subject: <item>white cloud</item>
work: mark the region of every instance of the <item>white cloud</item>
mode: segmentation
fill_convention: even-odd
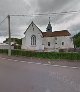
[[[80,10],[80,1],[78,0],[0,0],[0,21],[2,21],[6,15],[7,16],[9,14],[25,14],[30,15],[40,13],[50,13],[55,12],[70,11]],[[21,36],[23,32],[23,29],[25,32],[25,28],[32,22],[30,21],[34,21],[35,24],[39,26],[39,29],[40,27],[42,31],[45,31],[48,23],[48,18],[50,15],[46,15],[48,16],[38,16],[30,17],[30,16],[22,18],[20,17],[14,17],[14,19],[11,18],[11,27],[12,35],[16,35],[17,34]],[[51,25],[52,23],[53,29],[54,31],[59,30],[67,29],[71,30],[72,34],[73,32],[73,30],[79,30],[80,18],[79,19],[80,13],[75,13],[77,14],[73,14],[59,15],[51,15]],[[0,33],[1,31],[4,37],[5,35],[5,33],[4,32],[8,30],[5,25],[6,24],[4,24],[0,26]],[[15,33],[17,29],[18,30],[21,31],[16,33]]]
[[[80,15],[76,15],[76,16],[71,19],[72,20],[67,20],[59,24],[57,24],[55,25],[55,29],[53,30],[63,30],[67,29],[68,30],[73,34],[76,34],[77,29],[78,31],[80,30],[78,26],[78,28],[76,28],[76,26],[80,24]],[[73,29],[74,25],[75,27],[76,29]],[[75,33],[73,33],[73,32],[74,32]]]

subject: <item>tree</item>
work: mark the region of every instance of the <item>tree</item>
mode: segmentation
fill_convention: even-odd
[[[73,36],[74,46],[76,47],[80,47],[80,31],[79,33]]]
[[[10,45],[14,46],[14,49],[21,49],[22,41],[22,39],[15,38],[11,38],[11,42],[14,42]],[[5,42],[4,40],[3,43],[7,43],[8,45],[9,41],[9,38],[6,38]]]
[[[11,38],[11,42],[14,42],[15,44],[22,45],[22,39],[15,38]],[[8,39],[9,40],[7,37],[5,41],[2,42],[4,43],[8,43]]]

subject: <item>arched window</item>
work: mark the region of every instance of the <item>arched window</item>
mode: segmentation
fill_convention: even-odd
[[[37,36],[33,35],[31,37],[31,45],[36,45],[36,37]]]

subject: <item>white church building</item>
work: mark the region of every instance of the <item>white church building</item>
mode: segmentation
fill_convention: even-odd
[[[52,27],[49,20],[49,23],[46,29],[46,32],[42,32],[34,23],[33,20],[30,25],[28,27],[24,33],[25,37],[23,38],[22,39],[22,49],[29,51],[38,51],[51,52],[51,51],[55,52],[59,52],[60,49],[65,49],[74,48],[73,40],[70,33],[66,30],[58,31],[56,31],[52,32]]]

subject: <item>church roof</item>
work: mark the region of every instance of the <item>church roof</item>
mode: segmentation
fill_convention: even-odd
[[[54,37],[59,36],[57,37],[62,36],[70,36],[71,35],[68,31],[68,30],[57,31],[51,32],[47,31],[49,32],[43,32],[36,26],[33,21],[32,21],[30,25],[28,27],[24,33],[25,34],[27,30],[28,30],[31,25],[34,25],[38,28],[41,33],[42,33],[43,37]]]
[[[45,37],[50,37],[63,36],[70,36],[71,34],[66,30],[61,30],[63,31],[59,31],[49,32],[42,32],[44,38]]]

